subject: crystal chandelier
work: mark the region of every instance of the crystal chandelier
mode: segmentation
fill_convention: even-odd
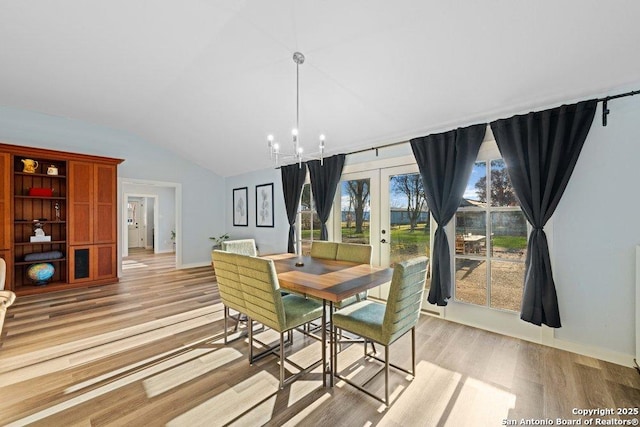
[[[280,161],[286,161],[290,159],[294,160],[301,166],[304,158],[303,149],[300,145],[299,138],[299,66],[304,63],[305,59],[304,55],[298,51],[293,54],[293,60],[296,64],[296,122],[295,127],[292,131],[293,148],[293,152],[286,152],[281,150],[280,144],[276,142],[273,135],[268,135],[267,139],[271,158],[277,168],[280,164]],[[319,135],[319,152],[307,157],[309,159],[319,159],[323,165],[323,158],[325,146],[325,135]],[[320,156],[313,156],[318,153]]]

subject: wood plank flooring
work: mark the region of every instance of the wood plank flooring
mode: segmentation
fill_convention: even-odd
[[[391,426],[495,426],[526,420],[587,419],[571,413],[574,408],[640,407],[640,377],[635,370],[423,315],[417,329],[417,377],[411,381],[396,371],[391,374],[392,405],[385,409],[369,397],[342,383],[331,389],[322,388],[319,369],[279,391],[277,359],[269,356],[250,367],[247,361],[247,341],[241,338],[226,346],[222,343],[223,312],[211,267],[175,270],[173,254],[153,256],[143,251],[132,251],[123,266],[123,276],[119,284],[22,297],[9,309],[0,341],[0,423],[6,425],[79,426],[214,426],[218,425]],[[370,361],[360,370],[361,347],[352,346],[340,353],[340,370],[357,378],[364,378],[375,366]],[[319,356],[319,344],[296,335],[292,357],[302,364]],[[410,340],[403,338],[391,348],[392,360],[406,366],[410,361]],[[381,393],[382,375],[369,385]],[[267,340],[276,337],[268,330],[261,337]]]

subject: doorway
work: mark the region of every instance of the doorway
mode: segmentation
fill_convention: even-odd
[[[122,242],[120,252],[123,258],[129,256],[129,248],[135,251],[144,250],[156,254],[171,254],[175,259],[176,268],[181,268],[182,262],[181,233],[181,184],[175,183],[123,178],[119,184],[120,213],[119,230]],[[122,268],[122,258],[120,264]]]

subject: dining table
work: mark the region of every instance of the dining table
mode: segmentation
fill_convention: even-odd
[[[295,255],[295,254],[282,254],[270,255],[265,257],[273,260],[280,286],[283,289],[323,300],[323,326],[328,315],[330,327],[332,321],[334,304],[373,288],[390,282],[393,274],[393,269],[352,262]],[[326,377],[329,374],[329,386],[333,387],[334,339],[333,334],[329,334],[329,362],[323,368],[323,386],[327,386]],[[322,356],[325,361],[327,344],[326,328],[322,327]]]

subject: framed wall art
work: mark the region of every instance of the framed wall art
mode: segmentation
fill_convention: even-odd
[[[258,185],[255,187],[256,191],[256,227],[274,227],[273,196],[274,192],[273,182],[268,184]]]
[[[233,188],[233,226],[248,226],[248,187],[243,187],[239,188]]]

